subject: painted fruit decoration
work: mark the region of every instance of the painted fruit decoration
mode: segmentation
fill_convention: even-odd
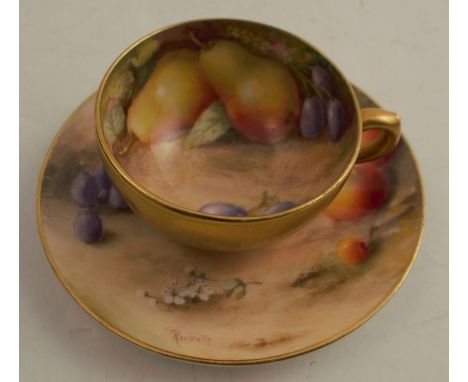
[[[253,54],[240,44],[232,41],[224,40],[217,40],[202,49],[200,55],[201,66],[208,81],[225,106],[228,115],[235,129],[246,138],[261,143],[275,143],[284,139],[289,132],[296,126],[300,110],[299,90],[294,78],[286,66],[278,61]]]
[[[214,100],[215,96],[202,72],[199,60],[199,52],[189,49],[178,49],[167,53],[158,61],[152,73],[144,86],[132,102],[128,110],[127,127],[139,140],[146,143],[177,129],[186,128],[192,125],[206,107]]]
[[[361,240],[353,236],[344,238],[338,242],[336,250],[337,255],[340,259],[346,263],[355,265],[364,262],[369,256],[369,250],[367,244]]]
[[[187,146],[191,148],[213,142],[231,128],[248,141],[269,144],[280,142],[293,132],[307,139],[318,138],[325,130],[333,143],[339,141],[346,131],[350,121],[344,104],[337,94],[335,79],[325,67],[319,64],[299,67],[289,66],[277,58],[252,52],[240,42],[226,39],[215,39],[202,43],[191,33],[196,43],[185,47],[169,49],[159,55],[144,84],[133,97],[126,111],[126,131],[141,142],[150,145],[166,139],[186,133],[194,127],[205,112],[213,111],[214,116],[226,123],[213,122],[211,130],[207,126],[202,140],[187,136],[188,141],[196,141]],[[128,81],[127,86],[133,85],[134,81]],[[193,135],[202,135],[197,131]]]
[[[112,182],[104,167],[101,165],[94,171],[82,171],[77,174],[72,182],[70,190],[70,196],[80,209],[73,223],[73,229],[76,237],[82,241],[89,244],[96,243],[102,240],[104,236],[104,227],[100,213],[108,213],[112,211],[130,211],[129,207]]]
[[[389,184],[384,172],[372,163],[355,165],[345,184],[337,196],[325,210],[325,214],[338,221],[352,221],[360,219],[370,214],[380,208],[387,199],[389,192]]]
[[[259,37],[263,41],[255,40],[254,33],[249,32],[249,41],[228,31],[227,27],[222,30],[189,29],[160,40],[152,39],[135,48],[137,56],[127,59],[110,83],[109,98],[104,125],[106,136],[114,151],[123,156],[127,154],[133,143],[139,141],[139,147],[148,147],[156,159],[159,155],[172,156],[168,146],[161,150],[161,144],[180,140],[187,151],[221,141],[223,136],[228,136],[231,143],[273,145],[289,139],[300,140],[314,151],[313,141],[334,145],[341,141],[352,121],[341,85],[332,67],[317,53],[310,51],[305,59],[302,51],[280,34]],[[244,207],[223,200],[199,207],[201,212],[238,217],[253,214]],[[272,214],[281,213],[301,203],[300,201],[277,200],[254,210],[256,214]],[[102,197],[114,199],[112,190],[106,190]]]

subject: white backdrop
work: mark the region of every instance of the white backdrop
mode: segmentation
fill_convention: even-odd
[[[300,0],[278,1],[254,0],[218,1],[214,0],[168,1],[23,0],[20,9],[20,140],[20,313],[21,381],[85,381],[89,382],[106,381],[206,381],[321,381],[400,381],[442,381],[448,378],[448,228],[447,191],[448,169],[448,12],[446,1],[367,0],[337,1]],[[367,324],[341,340],[315,352],[278,363],[245,367],[216,367],[193,365],[163,358],[129,343],[110,332],[87,315],[71,298],[56,279],[42,251],[35,224],[35,187],[40,166],[50,142],[67,115],[88,95],[97,88],[100,79],[116,55],[136,39],[158,27],[178,21],[209,17],[246,18],[278,26],[309,40],[341,67],[349,79],[360,86],[384,106],[402,115],[404,133],[413,147],[422,169],[427,199],[426,227],[420,255],[407,280],[394,298]]]

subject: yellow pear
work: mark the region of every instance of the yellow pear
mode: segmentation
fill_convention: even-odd
[[[224,103],[229,116],[234,127],[242,134],[251,140],[263,143],[274,143],[282,140],[296,126],[300,110],[300,102],[298,88],[294,78],[288,68],[279,61],[254,54],[238,43],[226,40],[217,40],[202,49],[200,56],[201,66],[211,86]]]
[[[130,105],[127,116],[127,128],[134,133],[139,140],[145,143],[173,133],[185,128],[191,127],[200,114],[208,105],[214,101],[215,96],[204,76],[199,63],[199,53],[191,49],[179,49],[166,53],[157,63],[152,73],[143,87]]]

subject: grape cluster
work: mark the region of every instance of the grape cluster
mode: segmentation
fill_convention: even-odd
[[[336,85],[331,73],[318,64],[312,67],[310,75],[313,87],[316,92],[316,95],[309,97],[304,100],[300,118],[300,123],[299,125],[301,134],[304,138],[311,139],[319,137],[324,129],[327,128],[330,138],[333,142],[338,142],[345,133],[348,123],[348,116],[342,101],[335,96],[336,90]]]
[[[101,240],[103,236],[103,226],[101,218],[93,208],[98,206],[107,204],[114,208],[119,210],[128,209],[129,207],[119,192],[113,184],[110,178],[102,165],[93,173],[84,170],[76,176],[71,186],[71,196],[75,203],[86,210],[80,212],[74,222],[74,231],[76,236],[82,241],[88,243],[95,243]]]

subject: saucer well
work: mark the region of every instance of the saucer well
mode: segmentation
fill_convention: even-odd
[[[215,253],[187,247],[170,240],[150,227],[123,205],[104,197],[101,203],[78,203],[73,188],[78,176],[84,172],[93,178],[101,166],[94,131],[94,95],[83,102],[64,124],[47,153],[39,179],[37,198],[37,221],[44,250],[53,269],[64,286],[81,307],[110,330],[135,344],[166,356],[188,361],[212,364],[251,364],[274,361],[305,353],[330,343],[351,332],[372,317],[394,294],[408,274],[418,251],[423,225],[424,203],[420,175],[408,143],[403,138],[395,151],[383,160],[357,167],[339,196],[325,212],[284,239],[260,250],[238,253]],[[100,221],[89,233],[81,231],[88,215]],[[377,105],[357,88],[358,99],[364,108]]]

